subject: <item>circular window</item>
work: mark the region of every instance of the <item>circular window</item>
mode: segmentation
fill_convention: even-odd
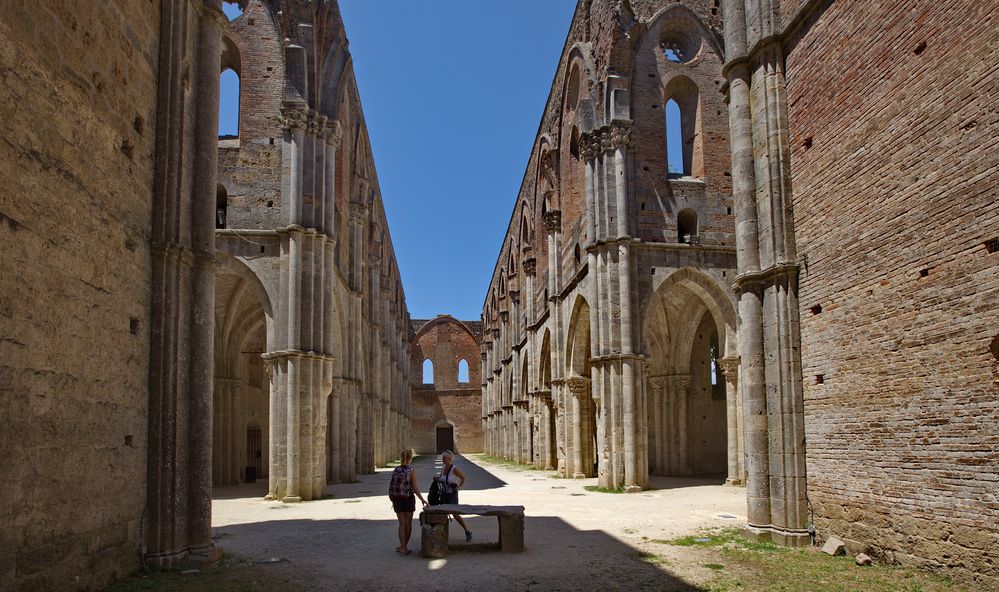
[[[664,35],[660,44],[660,49],[667,60],[674,63],[684,63],[689,61],[696,55],[697,49],[697,45],[685,35],[679,32],[671,31]]]

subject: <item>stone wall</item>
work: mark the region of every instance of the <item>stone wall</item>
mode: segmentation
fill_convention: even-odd
[[[437,452],[436,429],[440,427],[453,426],[456,451],[460,453],[481,452],[483,448],[481,416],[481,365],[479,361],[481,322],[460,321],[448,315],[441,315],[431,320],[412,320],[414,336],[411,363],[412,424],[409,445],[419,454],[433,454]],[[433,363],[433,384],[423,384],[423,367],[425,359]],[[459,382],[458,367],[461,360],[468,362],[468,382]]]
[[[151,270],[149,241],[156,129],[159,2],[148,3],[141,11],[123,0],[95,2],[7,2],[0,14],[0,128],[4,140],[0,145],[0,237],[4,278],[0,287],[0,451],[5,496],[0,510],[0,590],[94,589],[138,567],[146,482]]]
[[[999,182],[999,122],[993,90],[999,83],[996,6],[969,0],[955,3],[839,0],[817,15],[794,42],[786,61],[796,236],[801,264],[800,303],[809,494],[819,534],[841,536],[853,550],[951,573],[990,589],[997,586],[999,519],[999,403],[999,364],[989,347],[999,332],[999,255],[985,243],[999,237],[999,212],[995,190]]]

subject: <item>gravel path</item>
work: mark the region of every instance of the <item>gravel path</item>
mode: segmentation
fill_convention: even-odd
[[[293,505],[263,501],[266,483],[217,489],[212,520],[218,542],[228,553],[259,561],[282,559],[266,567],[305,590],[640,590],[700,590],[697,584],[711,578],[712,572],[699,564],[687,548],[655,544],[650,541],[691,534],[705,528],[737,525],[745,521],[745,489],[720,485],[720,480],[653,478],[655,490],[634,494],[610,494],[584,491],[584,485],[596,485],[596,479],[574,480],[552,478],[552,473],[489,464],[475,458],[459,457],[456,462],[470,479],[460,496],[463,504],[523,505],[526,509],[526,553],[516,555],[454,550],[447,559],[431,560],[419,558],[420,523],[415,523],[410,557],[395,554],[397,522],[387,497],[389,469],[360,477],[360,483],[329,486],[330,499]],[[495,518],[467,517],[476,542],[496,542],[497,527]],[[439,461],[432,457],[419,457],[414,463],[424,495]],[[464,542],[463,531],[453,521],[450,531],[453,543]],[[641,555],[650,549],[663,558],[652,564]]]

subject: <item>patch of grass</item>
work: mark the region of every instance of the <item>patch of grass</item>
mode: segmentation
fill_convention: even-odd
[[[704,585],[709,592],[770,590],[786,592],[811,592],[816,590],[843,592],[953,592],[966,590],[948,579],[913,569],[894,566],[877,565],[868,567],[855,566],[853,557],[831,557],[814,548],[789,548],[766,542],[756,542],[745,538],[734,528],[708,530],[701,534],[673,539],[650,541],[655,543],[689,548],[692,555],[706,568],[720,573]]]
[[[643,551],[635,553],[635,557],[638,561],[655,565],[670,563],[667,559],[656,554]]]
[[[584,486],[584,490],[592,492],[603,493],[616,494],[620,494],[624,493],[624,488],[609,488],[591,485]]]
[[[736,528],[723,528],[710,530],[700,534],[666,540],[654,540],[653,542],[675,546],[688,547],[720,547],[724,546],[741,548],[756,551],[769,551],[781,553],[791,550],[789,548],[777,545],[770,542],[760,542],[752,541],[742,536]]]
[[[502,466],[510,469],[528,471],[541,471],[532,464],[521,464],[511,460],[484,454],[477,454],[474,455],[477,459],[487,463]]]

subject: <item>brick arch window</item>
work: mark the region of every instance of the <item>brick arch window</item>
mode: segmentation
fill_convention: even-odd
[[[240,17],[244,12],[247,0],[241,0],[237,1],[229,0],[223,0],[222,9],[229,21],[233,21]]]
[[[469,373],[469,365],[467,359],[460,359],[458,366],[457,380],[459,383],[466,384],[470,382]]]
[[[434,384],[434,366],[432,360],[426,358],[423,363],[422,370],[423,375],[422,380],[423,384],[428,385]]]
[[[703,168],[703,152],[701,136],[698,132],[699,91],[696,85],[688,77],[680,76],[670,80],[664,91],[665,141],[666,157],[670,177],[689,176],[702,177],[704,173]]]
[[[695,242],[698,232],[698,226],[697,213],[691,209],[687,208],[680,211],[677,215],[677,223],[678,243],[691,244]]]
[[[222,41],[219,106],[219,128],[218,132],[220,137],[238,137],[241,91],[240,86],[241,60],[240,51],[232,39],[225,37]]]

